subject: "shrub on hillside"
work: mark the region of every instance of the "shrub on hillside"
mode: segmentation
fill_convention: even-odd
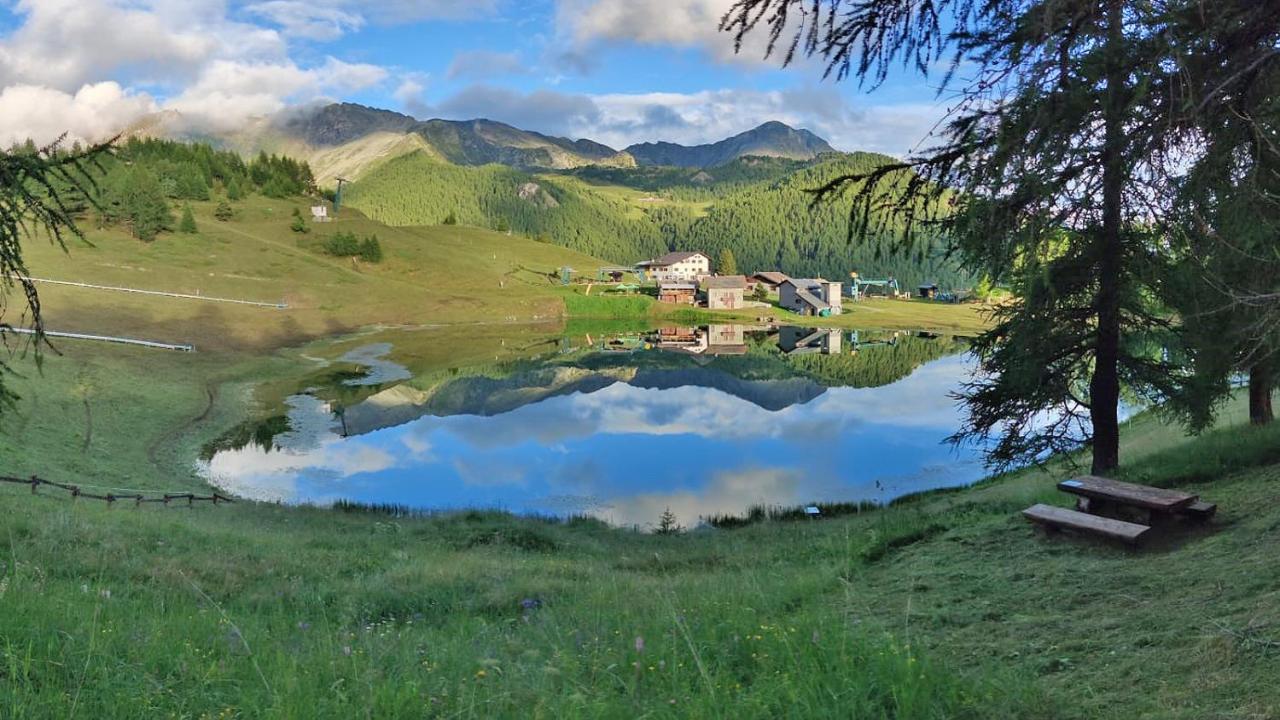
[[[187,234],[195,234],[198,230],[190,204],[184,206],[183,213],[178,228],[180,232]]]
[[[337,257],[350,257],[358,255],[360,250],[360,244],[358,239],[353,233],[347,232],[339,232],[325,240],[324,249],[325,253]]]
[[[383,252],[376,234],[367,238],[361,242],[359,252],[359,257],[366,262],[377,263],[381,262],[383,258]]]
[[[293,217],[290,228],[293,232],[301,234],[306,234],[310,232],[310,228],[298,207],[293,208]]]
[[[383,253],[378,239],[375,235],[367,237],[363,240],[358,239],[354,233],[346,232],[339,232],[325,240],[323,250],[326,254],[337,257],[358,257],[366,262],[377,263],[383,259]]]

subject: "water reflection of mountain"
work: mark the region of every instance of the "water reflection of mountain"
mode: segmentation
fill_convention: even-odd
[[[345,425],[347,433],[355,435],[404,424],[428,415],[441,416],[468,415],[490,416],[502,414],[555,397],[579,393],[593,393],[620,382],[647,389],[668,389],[691,386],[712,388],[740,398],[771,411],[810,401],[825,392],[826,388],[810,379],[798,377],[773,380],[749,380],[736,377],[717,369],[695,366],[675,369],[624,367],[596,370],[559,365],[521,372],[502,378],[476,376],[448,380],[427,391],[403,385],[385,390],[345,410]]]
[[[831,387],[881,387],[906,377],[923,364],[965,350],[965,340],[922,333],[849,331],[798,327],[720,325],[699,327],[672,327],[648,332],[589,337],[583,345],[564,339],[560,351],[538,357],[486,366],[436,371],[394,386],[353,388],[348,378],[330,386],[322,382],[308,391],[329,404],[346,435],[359,435],[411,422],[424,416],[499,415],[559,396],[594,393],[621,382],[643,389],[668,390],[683,387],[706,387],[740,398],[772,412],[814,400]],[[285,417],[278,416],[262,421],[245,423],[205,449],[207,456],[220,449],[256,444],[268,450],[277,435],[290,427]]]
[[[695,328],[666,328],[652,333],[602,338],[585,348],[532,363],[499,376],[483,375],[450,378],[425,388],[397,385],[345,409],[345,428],[349,434],[361,434],[410,422],[424,416],[497,415],[552,398],[577,393],[593,393],[620,382],[644,389],[666,390],[684,387],[711,388],[739,398],[771,412],[809,402],[834,386],[879,387],[903,378],[924,363],[963,350],[964,341],[927,334],[850,332],[828,329],[785,327],[750,328],[736,324]]]

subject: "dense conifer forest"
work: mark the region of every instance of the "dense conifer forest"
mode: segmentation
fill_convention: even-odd
[[[262,153],[247,161],[234,152],[218,150],[204,143],[191,144],[164,140],[134,138],[122,143],[114,153],[100,158],[103,172],[95,187],[99,224],[126,226],[134,236],[145,241],[152,241],[162,232],[172,231],[178,224],[173,211],[174,201],[207,201],[219,196],[233,202],[254,193],[273,198],[287,198],[315,191],[314,178],[308,164],[288,157]]]
[[[905,289],[920,282],[937,281],[945,288],[969,287],[971,279],[942,257],[941,242],[932,242],[910,253],[892,251],[888,236],[868,242],[849,239],[848,208],[830,203],[812,206],[812,189],[839,175],[863,171],[887,160],[882,156],[864,153],[826,155],[814,162],[748,157],[711,170],[659,167],[623,168],[589,167],[557,174],[534,175],[504,166],[460,167],[415,152],[388,162],[351,186],[346,201],[380,221],[395,225],[440,224],[451,218],[462,224],[506,229],[620,263],[630,263],[673,250],[698,249],[716,258],[731,249],[741,272],[779,269],[793,275],[847,279],[852,270],[864,277],[897,277]]]

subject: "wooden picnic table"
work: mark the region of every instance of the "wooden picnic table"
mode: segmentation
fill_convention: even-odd
[[[1069,529],[1086,532],[1136,545],[1157,525],[1167,527],[1181,520],[1206,521],[1214,515],[1217,505],[1201,501],[1196,494],[1129,483],[1095,476],[1083,476],[1059,482],[1058,489],[1077,496],[1076,510],[1041,504],[1023,510],[1024,517],[1050,530]]]
[[[1186,509],[1198,501],[1197,495],[1179,491],[1134,484],[1095,476],[1083,476],[1060,482],[1057,487],[1062,491],[1093,500],[1139,508],[1159,513],[1172,514]]]

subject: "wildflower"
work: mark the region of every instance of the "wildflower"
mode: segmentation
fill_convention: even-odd
[[[344,656],[351,656],[352,652],[352,647],[344,645],[342,649]]]
[[[483,679],[487,676],[487,672],[483,669],[479,669],[475,674],[476,679]]]
[[[644,640],[642,636],[636,636],[634,644],[635,650],[638,653],[643,653],[645,648]]]

